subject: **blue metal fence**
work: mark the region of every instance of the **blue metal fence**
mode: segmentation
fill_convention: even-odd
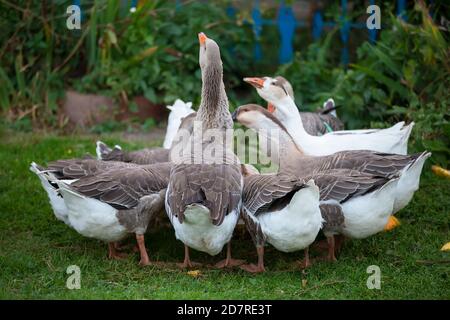
[[[255,45],[254,50],[255,60],[261,60],[263,56],[262,48],[260,43],[263,26],[277,26],[280,36],[279,63],[286,63],[292,61],[294,54],[293,42],[296,34],[296,29],[309,27],[305,21],[295,19],[294,13],[291,7],[285,5],[283,0],[278,10],[278,14],[276,19],[263,19],[260,8],[260,1],[255,0],[251,14],[252,18],[252,26],[255,38]],[[349,50],[348,48],[351,30],[354,29],[363,29],[367,28],[365,23],[350,21],[347,16],[348,5],[347,0],[341,0],[341,15],[339,21],[324,21],[322,10],[318,10],[313,13],[312,25],[310,29],[314,40],[318,40],[322,35],[326,28],[333,27],[339,24],[340,30],[340,35],[342,46],[341,60],[344,65],[349,64]],[[405,20],[406,16],[405,12],[406,6],[406,0],[397,0],[397,15]],[[369,41],[373,43],[376,41],[377,33],[377,29],[367,29]],[[228,16],[234,17],[237,11],[231,4],[227,9]],[[374,0],[370,0],[370,5],[376,4]]]

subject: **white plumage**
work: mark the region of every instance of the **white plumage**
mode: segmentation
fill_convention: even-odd
[[[310,245],[314,241],[324,222],[322,218],[319,206],[319,188],[315,185],[313,179],[307,183],[307,187],[303,188],[296,192],[287,206],[280,210],[261,214],[258,218],[262,230],[267,238],[267,242],[274,246],[278,250],[285,252],[291,252],[304,249]]]

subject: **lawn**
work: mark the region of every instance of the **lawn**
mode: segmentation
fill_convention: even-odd
[[[107,248],[105,243],[83,237],[55,218],[48,203],[46,194],[41,187],[37,177],[28,170],[31,160],[42,164],[55,159],[76,157],[95,152],[95,136],[65,136],[22,134],[3,132],[0,145],[0,298],[5,299],[235,299],[450,299],[450,253],[440,251],[441,246],[450,240],[450,180],[432,175],[428,164],[422,176],[421,187],[410,204],[398,214],[403,225],[388,233],[382,233],[364,240],[352,240],[345,243],[336,263],[318,262],[309,269],[303,272],[296,268],[295,262],[302,257],[302,253],[283,254],[268,246],[266,253],[266,274],[250,275],[238,269],[225,270],[203,267],[197,277],[177,269],[174,264],[183,258],[183,244],[176,240],[172,229],[166,228],[151,231],[145,238],[151,260],[170,262],[165,266],[138,267],[138,256],[134,253],[123,261],[111,261],[106,258]],[[233,244],[234,257],[254,261],[256,257],[250,238],[245,234],[239,234]],[[81,268],[81,290],[66,289],[66,268],[75,264]],[[369,275],[366,271],[369,265],[378,265],[381,271],[381,290],[369,290],[365,284]],[[109,136],[104,141],[119,144],[131,149],[137,149],[144,146],[144,141],[124,141],[118,136]],[[219,261],[225,254],[215,257],[192,251],[194,260],[209,264]]]

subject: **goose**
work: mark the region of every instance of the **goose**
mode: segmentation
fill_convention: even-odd
[[[131,233],[135,234],[141,258],[139,264],[143,266],[150,264],[144,240],[144,235],[148,225],[154,216],[164,208],[164,200],[171,166],[170,162],[151,165],[141,166],[121,166],[83,177],[69,184],[53,175],[46,176],[50,181],[58,186],[58,191],[61,195],[67,209],[67,217],[72,227],[79,233],[84,236],[97,239],[108,243],[108,257],[112,259],[118,259],[122,257],[116,250],[115,244]]]
[[[312,180],[303,180],[293,176],[281,174],[250,174],[244,178],[242,217],[256,247],[258,256],[258,265],[249,264],[240,266],[245,270],[251,272],[264,272],[264,246],[267,241],[278,250],[284,252],[292,252],[304,249],[305,253],[304,265],[310,266],[308,246],[314,241],[324,222],[319,206],[319,189]]]
[[[421,171],[426,160],[432,153],[426,152],[410,155],[389,154],[366,150],[356,151],[343,151],[327,156],[311,156],[305,155],[302,149],[296,145],[292,137],[282,123],[270,112],[258,105],[251,104],[238,107],[233,114],[233,119],[247,127],[257,131],[278,146],[278,153],[272,158],[279,166],[279,172],[296,176],[303,177],[310,175],[314,175],[332,170],[349,170],[363,174],[368,174],[395,181],[395,188],[390,187],[394,199],[390,213],[394,214],[407,205],[412,198],[414,193],[419,187]],[[399,222],[392,216],[389,220],[393,227]],[[353,232],[349,236],[358,237],[357,233]],[[371,234],[361,234],[362,238]],[[336,211],[328,206],[327,210]]]
[[[52,182],[52,178],[56,178],[61,180],[67,184],[71,184],[79,178],[116,168],[123,167],[132,167],[137,165],[114,161],[106,162],[100,161],[93,159],[67,159],[65,160],[57,160],[49,163],[46,168],[34,162],[31,163],[30,170],[37,175],[43,188],[46,192],[51,206],[55,216],[58,220],[62,221],[70,227],[72,226],[68,218],[67,208],[58,188],[57,184]]]
[[[268,77],[262,78],[246,78],[246,82],[250,83],[254,86],[261,97],[270,103],[275,106],[274,114],[285,126],[294,139],[295,143],[303,149],[306,154],[318,156],[331,154],[339,151],[348,150],[372,150],[381,152],[401,154],[407,154],[407,144],[414,122],[404,127],[404,123],[399,123],[388,129],[374,130],[364,130],[360,132],[354,130],[349,132],[343,131],[330,132],[321,136],[312,136],[306,132],[302,123],[300,114],[293,100],[279,82],[275,79]]]
[[[228,101],[223,81],[223,70],[219,47],[215,41],[209,38],[203,33],[199,33],[199,61],[202,77],[201,103],[194,121],[200,125],[203,134],[200,138],[194,134],[189,137],[188,143],[200,144],[200,152],[196,151],[195,147],[188,152],[187,157],[170,157],[173,165],[167,190],[165,203],[166,211],[175,231],[176,238],[184,243],[185,251],[184,261],[180,266],[184,268],[196,265],[190,259],[190,248],[216,256],[227,243],[227,258],[216,266],[223,267],[228,267],[241,262],[231,258],[231,248],[230,241],[240,213],[243,180],[238,159],[232,152],[230,147],[221,140],[225,130],[232,130],[233,124],[228,107]],[[206,156],[207,148],[216,148],[223,151],[223,158],[209,160]],[[207,138],[208,130],[212,130],[219,134],[216,140]]]
[[[306,132],[314,136],[322,135],[328,132],[343,130],[344,126],[341,120],[337,118],[336,110],[334,100],[331,98],[324,102],[322,109],[317,110],[317,112],[300,112],[303,125]],[[283,90],[295,101],[294,92],[291,84],[282,76],[277,76],[274,78]],[[273,112],[276,108],[269,102],[267,107],[270,112]],[[251,78],[244,78],[244,81],[251,83]]]
[[[46,169],[32,161],[29,169],[37,175],[41,182],[42,186],[48,195],[50,204],[56,218],[62,221],[71,227],[68,217],[67,208],[56,184],[51,182],[48,177],[53,175],[67,184],[71,183],[82,177],[119,167],[132,168],[140,165],[131,162],[130,163],[119,161],[99,161],[90,156],[86,156],[82,159],[75,159],[57,160],[49,163]],[[193,121],[196,113],[192,113],[181,119],[181,123],[178,130],[186,130],[191,131],[193,126]],[[153,164],[158,161],[149,156],[147,162],[145,159],[145,153],[140,156],[130,157],[133,160],[145,164]],[[117,145],[115,149],[121,149]],[[96,145],[101,145],[101,142]]]
[[[130,162],[138,164],[150,164],[164,162],[168,162],[169,150],[175,137],[182,120],[195,112],[192,108],[192,102],[185,102],[178,98],[173,105],[168,105],[167,107],[170,111],[168,118],[168,122],[164,142],[162,148],[148,148],[132,152],[123,151],[121,145],[115,145],[112,149],[106,144],[101,141],[97,141],[96,146],[96,152],[98,160],[111,161],[117,161]]]
[[[244,182],[242,217],[257,249],[258,261],[257,265],[251,264],[241,266],[241,268],[252,273],[265,271],[264,262],[264,245],[267,241],[278,250],[285,252],[290,252],[305,249],[305,257],[301,267],[309,267],[310,263],[308,247],[315,239],[321,227],[330,245],[328,259],[335,260],[334,251],[334,235],[339,232],[356,237],[366,237],[382,230],[388,220],[390,210],[393,205],[392,188],[395,184],[395,180],[366,173],[345,169],[336,169],[302,177],[288,175],[281,171],[276,174],[256,174],[245,177]],[[366,206],[370,211],[358,216],[358,210]],[[377,202],[381,200],[385,201],[380,206]]]
[[[410,155],[391,154],[367,150],[356,150],[342,151],[324,156],[312,156],[305,154],[302,148],[295,144],[294,139],[286,128],[272,113],[258,105],[253,104],[249,104],[238,107],[233,114],[233,118],[244,125],[259,132],[262,130],[274,130],[280,137],[269,136],[276,144],[280,143],[289,151],[289,156],[285,157],[275,157],[274,160],[279,160],[278,165],[283,168],[284,172],[305,175],[309,173],[315,173],[331,169],[351,169],[373,174],[389,177],[394,174],[401,171],[393,214],[402,209],[408,204],[419,187],[421,173],[425,162],[432,154],[426,151]]]

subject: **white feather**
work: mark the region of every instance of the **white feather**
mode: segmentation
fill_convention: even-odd
[[[39,170],[36,163],[32,161],[30,168],[30,170],[36,174],[40,180],[42,186],[48,195],[49,201],[55,216],[58,220],[62,221],[71,227],[68,217],[68,211],[63,199],[58,193],[57,189],[49,183],[48,178],[47,180],[46,172]],[[68,182],[71,183],[71,181]]]
[[[166,106],[171,111],[168,118],[168,123],[166,131],[165,139],[163,145],[164,148],[168,149],[170,148],[178,130],[181,123],[182,118],[183,118],[196,111],[192,110],[192,102],[188,102],[186,103],[179,99],[178,98],[172,106]]]
[[[311,179],[306,187],[296,192],[287,206],[281,210],[272,212],[264,213],[257,217],[263,232],[267,236],[267,241],[277,249],[284,252],[291,252],[304,249],[310,245],[315,239],[324,222],[322,218],[319,206],[319,189]]]
[[[431,153],[424,153],[411,165],[403,169],[397,186],[396,194],[396,198],[393,211],[394,214],[405,207],[411,200],[415,192],[419,189],[420,179],[421,173],[425,162],[431,155]]]
[[[71,189],[64,183],[59,180],[58,185],[63,196],[67,209],[68,217],[70,223],[77,232],[84,236],[97,239],[108,242],[118,241],[124,238],[128,232],[119,222],[117,215],[118,210],[109,205],[98,200],[87,197],[84,196]]]
[[[349,237],[359,239],[368,237],[377,233],[383,230],[389,218],[393,211],[394,204],[396,197],[396,190],[399,179],[397,178],[390,181],[380,188],[368,194],[351,199],[342,204],[342,208],[345,220],[345,225],[343,229],[343,234]]]

